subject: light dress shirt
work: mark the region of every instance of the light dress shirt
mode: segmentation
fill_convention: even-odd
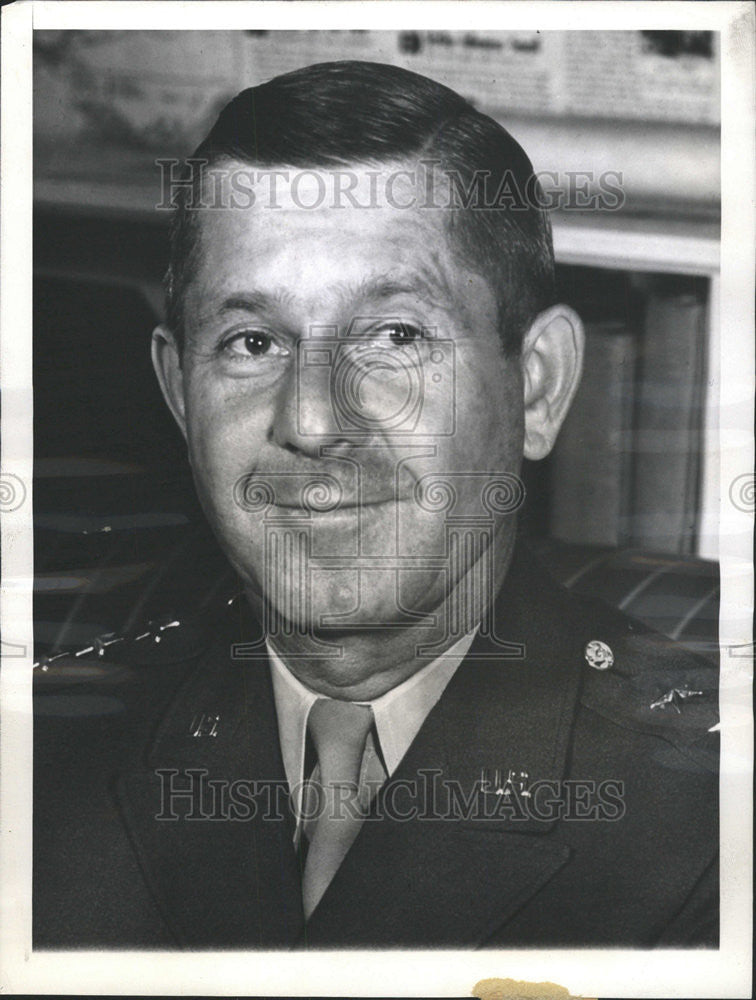
[[[468,651],[477,632],[476,628],[461,638],[442,655],[428,664],[399,685],[374,700],[356,702],[372,708],[385,773],[388,778],[393,774],[429,713],[437,702]],[[266,640],[271,670],[283,762],[296,816],[300,816],[303,798],[304,776],[305,753],[308,715],[313,704],[324,696],[309,689],[296,678]],[[370,755],[375,753],[369,736],[363,767],[363,775],[370,765]],[[369,772],[375,776],[375,766]],[[299,825],[295,839],[299,836]]]

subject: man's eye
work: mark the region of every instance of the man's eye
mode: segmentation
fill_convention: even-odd
[[[289,352],[270,335],[262,331],[245,331],[228,338],[222,345],[224,351],[238,358],[251,358],[260,359],[268,357],[287,356]]]
[[[380,334],[396,346],[403,346],[423,339],[424,335],[423,330],[415,324],[400,322],[395,322],[387,325],[381,328]]]

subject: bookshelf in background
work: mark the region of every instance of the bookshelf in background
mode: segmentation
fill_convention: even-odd
[[[632,430],[635,393],[638,320],[636,299],[630,276],[617,270],[599,275],[595,269],[563,267],[558,271],[558,298],[573,305],[584,321],[586,338],[583,375],[574,400],[558,439],[551,460],[551,509],[549,533],[562,540],[597,545],[619,546],[629,541],[630,498],[632,494]]]
[[[702,443],[706,402],[705,373],[707,282],[699,277],[564,266],[559,269],[559,297],[573,305],[586,322],[586,349],[583,379],[550,460],[550,488],[549,533],[565,541],[614,546],[629,545],[667,553],[690,554],[698,551]]]
[[[709,205],[672,214],[661,206],[642,214],[561,213],[554,217],[554,240],[561,294],[579,311],[587,306],[587,318],[595,316],[596,289],[615,289],[614,321],[626,322],[637,338],[633,414],[633,440],[627,441],[631,455],[624,458],[625,477],[629,465],[631,490],[625,496],[625,518],[618,532],[620,542],[679,554],[690,552],[704,558],[719,558],[719,382],[721,339],[719,316],[720,286],[720,237],[718,217]],[[645,379],[666,383],[666,392],[657,384],[653,394],[641,384]],[[656,487],[641,501],[641,489],[656,475]],[[672,510],[674,493],[682,500],[682,520]],[[550,530],[554,496],[552,502],[545,529]],[[604,303],[605,318],[612,313],[609,302]],[[617,282],[624,282],[625,292],[617,293]],[[549,461],[550,483],[553,487],[553,464]],[[666,441],[658,434],[667,424]],[[660,468],[667,478],[663,484],[659,479]],[[665,375],[657,366],[665,365]]]
[[[697,540],[702,431],[705,396],[705,358],[707,282],[699,277],[667,276],[636,276],[635,281],[644,291],[644,324],[641,332],[633,438],[633,467],[631,539],[633,544],[654,550],[687,554],[695,552]]]

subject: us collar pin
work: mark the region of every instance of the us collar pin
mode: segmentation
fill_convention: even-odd
[[[520,796],[529,797],[530,793],[528,789],[529,775],[527,771],[516,769],[506,769],[506,779],[502,778],[505,772],[499,768],[494,769],[482,768],[479,783],[481,792],[485,794],[493,794],[500,797],[508,797],[514,792]]]

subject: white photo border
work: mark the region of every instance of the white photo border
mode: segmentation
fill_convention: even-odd
[[[135,0],[124,2],[30,0],[5,7],[2,13],[2,211],[0,217],[0,332],[2,352],[2,482],[16,485],[23,502],[2,516],[3,584],[0,599],[4,640],[1,672],[0,783],[0,989],[8,993],[303,996],[468,996],[477,982],[494,977],[564,984],[572,994],[593,997],[745,997],[751,995],[752,885],[752,662],[741,653],[752,642],[753,574],[752,560],[753,515],[731,503],[729,485],[754,469],[753,411],[754,395],[754,9],[749,2],[551,2],[388,0],[323,2]],[[454,28],[579,30],[691,28],[722,32],[722,155],[721,348],[718,381],[710,387],[721,399],[718,455],[720,495],[722,790],[721,948],[717,951],[596,949],[356,952],[286,953],[234,952],[33,952],[31,942],[31,805],[32,497],[31,281],[32,29],[45,28],[219,30],[251,27],[265,29]]]

